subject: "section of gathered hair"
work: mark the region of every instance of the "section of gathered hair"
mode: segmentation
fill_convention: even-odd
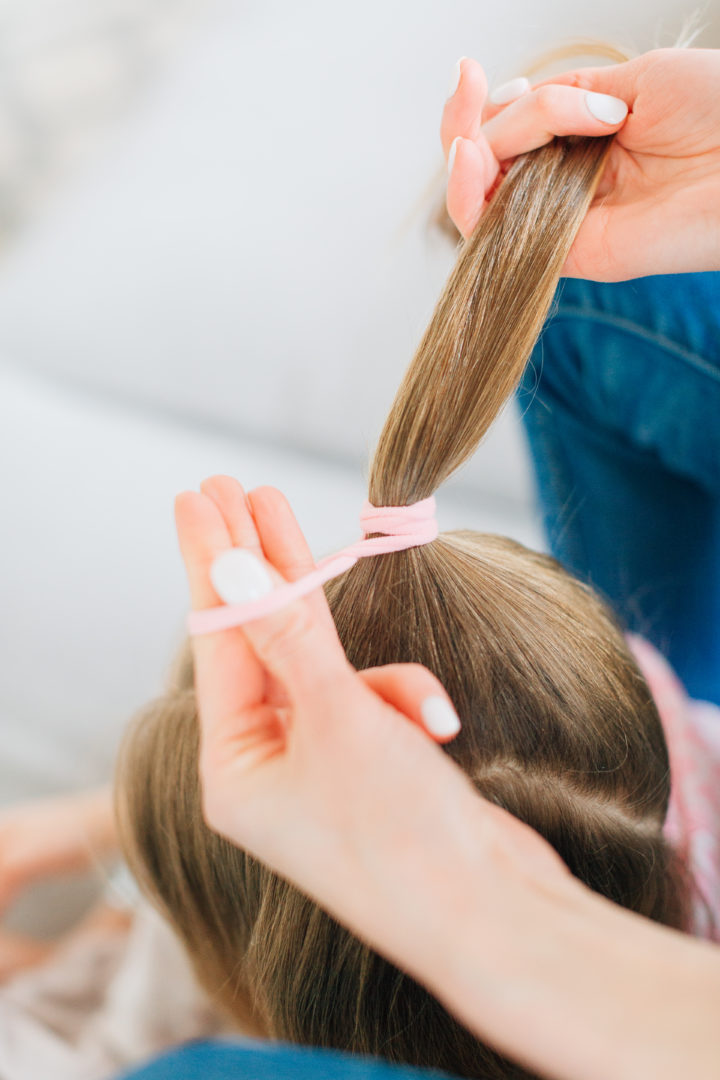
[[[605,138],[558,139],[514,162],[470,239],[466,241],[415,355],[403,379],[383,429],[370,470],[369,497],[375,505],[405,505],[427,497],[472,454],[518,382],[550,307],[562,268],[580,224],[592,200],[610,140]]]

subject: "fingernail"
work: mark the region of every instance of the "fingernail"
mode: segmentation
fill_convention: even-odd
[[[272,579],[263,564],[250,552],[242,548],[230,548],[217,557],[210,568],[210,577],[215,590],[224,602],[230,604],[241,604],[264,595],[272,591],[274,587]]]
[[[447,97],[448,101],[457,92],[462,74],[462,61],[467,57],[463,56],[456,63],[452,76],[450,85],[448,89]]]
[[[453,141],[448,156],[447,167],[448,175],[452,172],[458,144],[462,136],[457,136]]]
[[[499,86],[490,96],[490,100],[493,104],[500,105],[507,104],[517,99],[530,89],[530,81],[525,77],[517,77]]]
[[[615,97],[595,92],[586,92],[585,97],[586,105],[591,115],[595,118],[610,125],[616,125],[624,120],[628,112],[628,107],[624,101]]]
[[[421,703],[421,713],[424,725],[431,734],[441,737],[455,736],[461,728],[460,721],[454,709],[446,699],[440,696],[430,696]]]

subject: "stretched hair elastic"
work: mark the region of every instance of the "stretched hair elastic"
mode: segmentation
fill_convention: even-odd
[[[437,537],[439,530],[435,515],[435,500],[433,496],[411,505],[398,507],[376,507],[366,501],[360,519],[364,538],[320,561],[312,571],[296,581],[281,585],[271,592],[242,604],[229,604],[190,613],[187,620],[188,631],[193,636],[214,632],[233,627],[275,612],[345,572],[361,558],[400,551],[429,543]]]

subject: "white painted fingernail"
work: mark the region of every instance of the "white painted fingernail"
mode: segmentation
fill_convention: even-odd
[[[518,77],[507,82],[498,87],[490,96],[490,100],[493,104],[500,105],[505,105],[517,99],[530,89],[530,83],[528,79],[524,77]]]
[[[451,174],[455,159],[458,144],[462,136],[458,136],[452,142],[448,156],[447,167],[448,174]]]
[[[448,101],[456,93],[459,85],[462,73],[462,61],[467,57],[463,56],[456,63],[448,90],[447,97]]]
[[[628,114],[628,106],[624,101],[612,96],[594,92],[586,92],[585,97],[586,105],[591,115],[595,118],[610,125],[620,124]]]
[[[214,588],[224,602],[230,604],[241,604],[264,595],[272,591],[274,587],[272,579],[263,564],[250,552],[242,548],[230,548],[217,557],[210,568],[210,577]]]
[[[441,737],[455,736],[461,728],[460,721],[454,709],[444,697],[438,696],[430,696],[421,703],[421,713],[424,725],[431,734]]]

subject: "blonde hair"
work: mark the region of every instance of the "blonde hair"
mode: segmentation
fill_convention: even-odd
[[[325,588],[347,657],[358,668],[406,660],[425,664],[443,681],[462,718],[463,730],[447,749],[483,795],[533,826],[550,841],[579,879],[620,904],[675,927],[683,925],[684,892],[675,859],[662,834],[670,788],[667,750],[657,711],[612,614],[592,591],[565,573],[553,560],[500,537],[462,531],[444,534],[424,547],[362,561]],[[529,1074],[502,1058],[458,1024],[428,992],[341,927],[291,885],[208,829],[203,822],[197,769],[198,735],[190,650],[186,642],[165,695],[142,711],[125,743],[118,773],[118,810],[128,861],[183,936],[205,987],[241,1024],[253,1021],[271,1037],[383,1056],[393,1061],[440,1068],[467,1077],[523,1077]],[[375,505],[405,505],[428,496],[470,456],[514,388],[548,311],[565,258],[594,192],[609,143],[602,139],[561,139],[515,162],[460,256],[393,404],[371,466],[368,496]]]

